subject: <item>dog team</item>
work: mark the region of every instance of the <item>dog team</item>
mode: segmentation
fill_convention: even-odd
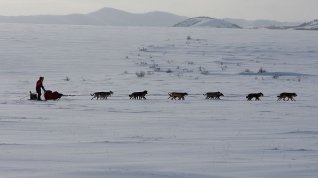
[[[57,100],[61,98],[63,96],[67,96],[56,92],[52,92],[49,90],[45,90],[44,86],[43,85],[44,77],[39,77],[39,79],[36,83],[36,88],[37,94],[35,94],[30,91],[30,100],[41,100],[41,90],[42,88],[45,93],[45,99],[48,100]],[[92,100],[96,98],[96,100],[106,100],[114,93],[111,91],[107,92],[96,92],[90,95],[93,96],[91,99]],[[287,101],[295,101],[294,97],[298,96],[297,95],[296,93],[292,93],[284,92],[277,96],[278,97],[277,101],[284,100],[285,102],[287,98]],[[185,97],[188,96],[188,93],[178,92],[170,92],[172,93],[168,93],[169,97],[168,99],[175,100],[185,100]],[[147,90],[140,92],[134,92],[129,95],[128,95],[130,99],[138,100],[142,100],[146,99],[145,95],[149,94]],[[220,92],[216,92],[209,92],[203,95],[208,99],[215,99],[219,100],[221,96],[225,96]],[[254,98],[257,102],[261,99],[259,98],[264,96],[263,93],[251,93],[246,96],[247,100],[250,101]]]
[[[286,101],[292,100],[290,101],[295,101],[294,97],[298,96],[296,95],[298,94],[294,93],[282,92],[284,93],[280,93],[277,97],[278,98],[277,101],[283,100]],[[168,93],[168,99],[175,100],[185,100],[185,97],[188,96],[188,93],[178,92],[170,92],[172,93]],[[93,96],[91,99],[92,100],[96,98],[96,100],[101,99],[106,99],[112,95],[113,95],[113,92],[111,91],[107,92],[96,92],[90,95]],[[128,95],[130,99],[141,100],[146,99],[146,97],[145,97],[148,93],[148,91],[146,89],[145,91],[139,92],[134,92],[129,95]],[[221,96],[225,96],[220,92],[219,91],[217,92],[209,92],[205,94],[202,95],[204,95],[206,99],[215,99],[219,100]],[[264,97],[263,93],[251,93],[246,96],[246,97],[248,101],[252,101],[250,100],[254,99],[257,101],[260,101],[260,97]]]

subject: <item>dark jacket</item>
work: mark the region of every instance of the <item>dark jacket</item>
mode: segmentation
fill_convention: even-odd
[[[39,90],[41,90],[41,87],[45,92],[45,88],[44,88],[42,80],[38,80],[36,83],[36,88],[37,92]]]

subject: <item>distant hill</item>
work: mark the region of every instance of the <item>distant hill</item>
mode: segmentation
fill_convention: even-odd
[[[301,24],[296,22],[282,22],[270,20],[250,20],[227,18],[223,19],[219,19],[207,17],[201,17],[189,18],[184,16],[180,16],[170,13],[157,11],[145,13],[132,13],[110,8],[102,8],[100,10],[86,14],[53,15],[43,15],[21,16],[0,16],[0,23],[18,23],[41,24],[56,24],[79,25],[89,25],[112,26],[153,26],[172,27],[170,26],[179,27],[202,27],[225,28],[257,28],[280,29],[310,30],[318,30],[318,20],[313,21]]]
[[[221,19],[217,19],[208,17],[197,17],[193,18],[190,18],[178,23],[173,26],[176,27],[204,27],[221,28],[241,28],[241,27],[237,25],[226,21]]]
[[[127,12],[111,8],[104,8],[97,11],[91,13],[85,14],[56,15],[46,15],[24,16],[0,16],[0,23],[20,23],[43,24],[58,24],[81,25],[99,25],[122,26],[171,26],[176,23],[188,18],[169,13],[163,12],[152,12],[140,14],[132,13]]]
[[[228,18],[223,19],[229,22],[236,24],[244,28],[262,28],[272,26],[295,26],[301,24],[298,22],[283,22],[271,20],[250,20],[240,19]]]
[[[314,20],[309,22],[303,23],[299,25],[289,26],[271,26],[265,28],[272,29],[277,29],[284,30],[288,29],[299,30],[318,30],[318,19]]]
[[[318,30],[318,19],[314,20],[310,22],[304,23],[294,28],[296,30]]]

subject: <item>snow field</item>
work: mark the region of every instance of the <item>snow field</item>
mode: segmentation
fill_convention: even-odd
[[[0,75],[2,83],[0,87],[0,177],[72,177],[145,177],[150,178],[175,177],[180,178],[231,177],[235,178],[258,177],[316,177],[317,173],[318,138],[317,119],[317,49],[316,32],[288,31],[215,29],[151,28],[139,28],[45,25],[1,24],[0,37],[1,56]],[[73,94],[81,96],[63,98],[59,101],[35,102],[23,99],[34,86],[35,82],[41,74],[45,77],[44,85],[47,89],[56,90],[64,94]],[[297,92],[296,102],[276,102],[276,95],[284,91]],[[191,95],[184,101],[169,101],[167,93],[172,91],[184,91]],[[106,100],[91,100],[90,93],[110,90],[114,91],[114,96]],[[202,94],[210,91],[220,91],[226,96],[219,101],[205,100]],[[148,90],[147,100],[129,100],[128,93]],[[263,92],[265,96],[260,102],[246,101],[245,95],[252,92]],[[143,70],[147,74],[139,79],[135,73]],[[256,73],[262,66],[268,73],[260,74]],[[139,51],[143,46],[147,51]],[[273,78],[274,74],[279,74],[278,78]],[[153,68],[154,63],[160,70]],[[71,81],[64,81],[67,76]],[[245,73],[246,68],[252,72]],[[191,36],[191,40],[187,40],[187,36]]]

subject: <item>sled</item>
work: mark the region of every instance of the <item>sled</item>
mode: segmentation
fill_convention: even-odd
[[[59,100],[63,95],[64,97],[64,95],[56,91],[52,92],[51,90],[47,90],[44,94],[45,101],[46,100]]]
[[[45,101],[50,100],[59,100],[61,97],[66,96],[77,96],[75,95],[65,95],[56,91],[52,92],[51,90],[47,90],[44,94],[44,97]],[[37,95],[36,93],[32,93],[30,90],[29,94],[30,92],[30,99],[28,100],[37,101],[43,101],[41,100],[37,100]]]

